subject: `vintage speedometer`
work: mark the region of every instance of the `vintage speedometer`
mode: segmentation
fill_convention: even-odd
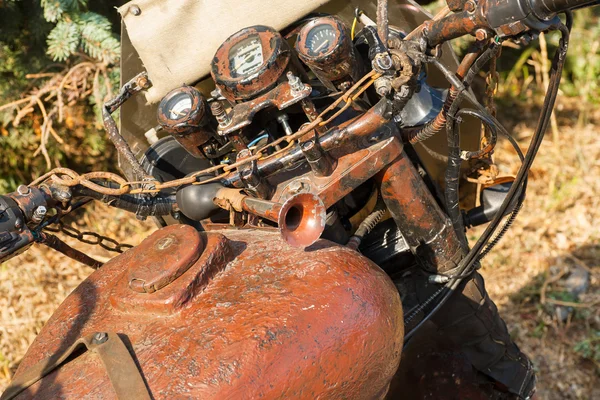
[[[218,49],[212,62],[211,73],[216,85],[224,96],[234,102],[247,100],[260,94],[272,88],[286,70],[290,57],[290,52],[287,44],[276,30],[263,26],[255,26],[243,29],[229,37]]]

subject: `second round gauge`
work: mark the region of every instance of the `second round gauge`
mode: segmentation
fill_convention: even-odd
[[[328,87],[335,90],[334,82],[350,77],[354,78],[359,70],[348,28],[339,18],[332,16],[313,18],[299,31],[295,47],[299,57]]]
[[[308,54],[314,57],[327,54],[337,45],[337,40],[339,36],[333,26],[327,22],[316,26],[307,33],[306,40],[306,47]]]

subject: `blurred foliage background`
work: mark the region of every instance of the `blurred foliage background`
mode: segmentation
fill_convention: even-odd
[[[0,0],[0,192],[11,191],[19,184],[28,182],[51,167],[66,166],[81,171],[96,168],[108,169],[115,154],[104,135],[98,107],[117,89],[119,80],[118,64],[120,53],[118,33],[120,26],[115,7],[123,1],[53,0]]]

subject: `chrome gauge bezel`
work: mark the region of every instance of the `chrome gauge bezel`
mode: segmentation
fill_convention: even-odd
[[[224,97],[233,102],[238,102],[247,100],[257,96],[274,87],[287,68],[290,58],[290,52],[287,43],[277,31],[272,28],[264,26],[253,26],[239,31],[231,36],[219,47],[212,61],[211,72],[212,78]],[[240,71],[240,65],[236,64],[235,51],[247,41],[259,41],[261,48],[262,63]],[[249,62],[255,61],[256,55],[255,53]]]

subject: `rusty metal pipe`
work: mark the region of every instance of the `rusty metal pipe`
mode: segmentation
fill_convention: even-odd
[[[490,26],[483,12],[483,7],[478,7],[474,12],[464,11],[451,14],[437,21],[429,21],[424,24],[423,33],[428,45],[432,48],[447,41],[469,34],[475,34],[478,29],[491,30]]]
[[[277,223],[282,237],[289,245],[296,247],[306,247],[318,240],[325,228],[326,222],[326,208],[318,196],[308,193],[300,193],[290,198],[283,204],[244,195],[240,190],[224,188],[217,191],[214,202],[222,208],[231,209],[239,212],[244,211],[261,217]]]
[[[387,44],[389,36],[388,6],[388,0],[377,0],[377,32],[379,37],[387,48]]]
[[[443,273],[452,269],[456,266],[462,255],[461,245],[448,218],[438,204],[404,151],[399,157],[380,172],[377,176],[380,186],[381,195],[385,203],[411,250],[422,267],[431,272]]]
[[[371,135],[390,121],[392,116],[390,102],[387,98],[382,98],[377,104],[343,128],[337,127],[333,128],[323,135],[318,140],[321,148],[326,152]],[[305,157],[300,146],[295,146],[275,157],[259,161],[257,164],[258,173],[263,177],[267,177],[285,168],[293,165],[304,160]],[[221,182],[225,187],[243,187],[239,173],[236,172],[226,179]]]
[[[119,153],[128,163],[131,167],[133,172],[136,176],[136,179],[150,179],[135,156],[127,142],[120,133],[117,125],[111,114],[119,108],[130,98],[136,93],[143,89],[147,89],[151,84],[150,84],[146,73],[141,73],[132,79],[123,86],[119,94],[114,98],[105,103],[102,108],[102,115],[104,126],[109,138],[112,142]]]

